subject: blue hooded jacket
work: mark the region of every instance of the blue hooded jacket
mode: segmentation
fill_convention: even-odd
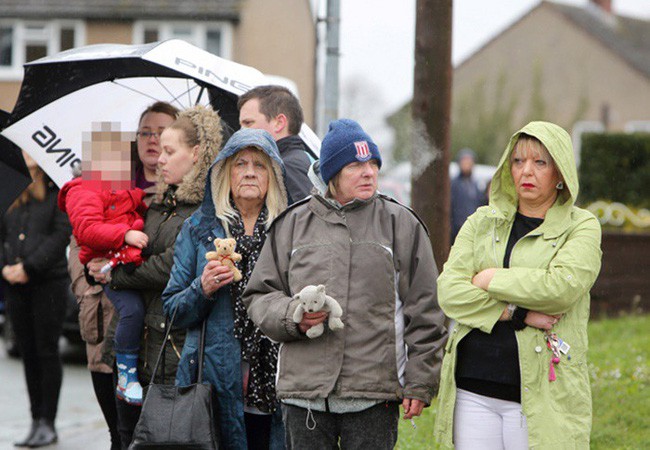
[[[206,262],[205,253],[214,250],[214,239],[227,237],[224,227],[216,216],[212,193],[212,181],[216,172],[222,170],[227,158],[246,148],[255,147],[266,153],[271,159],[279,188],[286,195],[284,183],[284,168],[276,145],[270,134],[264,130],[242,129],[233,134],[212,164],[208,173],[203,203],[183,225],[175,243],[174,263],[168,284],[162,295],[163,306],[166,316],[171,317],[176,309],[174,326],[188,330],[179,365],[176,380],[176,385],[189,385],[197,381],[199,335],[203,321],[207,319],[206,330],[203,375],[203,380],[212,384],[216,389],[219,414],[218,421],[220,429],[221,449],[247,449],[244,419],[244,404],[242,380],[240,341],[233,335],[234,315],[229,285],[207,298],[202,292],[201,277]]]

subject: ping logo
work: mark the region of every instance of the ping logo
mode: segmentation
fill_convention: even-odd
[[[80,162],[71,148],[56,148],[61,141],[61,138],[58,138],[56,134],[52,129],[45,125],[44,125],[42,130],[38,130],[31,136],[33,141],[46,151],[46,153],[55,154],[61,154],[56,160],[56,162],[60,167],[64,167],[68,162],[71,168],[76,162]]]

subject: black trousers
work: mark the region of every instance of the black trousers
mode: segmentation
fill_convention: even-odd
[[[121,446],[120,441],[120,435],[118,431],[117,409],[116,405],[115,388],[114,378],[112,373],[91,372],[91,375],[94,391],[106,422],[108,426],[111,442],[111,450],[120,450]]]
[[[8,304],[9,315],[23,360],[26,381],[33,420],[44,419],[54,421],[56,417],[63,372],[58,346],[66,311],[69,280],[65,278],[40,283],[32,282],[25,285],[5,285],[4,293]]]
[[[142,407],[143,406],[133,405],[121,400],[114,396],[117,414],[117,426],[122,449],[127,450],[133,439],[133,434],[141,413]],[[117,370],[115,366],[112,376],[113,378],[113,386],[117,385]]]

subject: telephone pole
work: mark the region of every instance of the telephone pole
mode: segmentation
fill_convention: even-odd
[[[450,149],[450,122],[452,75],[451,51],[452,11],[452,0],[417,0],[416,10],[414,92],[412,104],[413,132],[411,155],[412,206],[428,226],[434,255],[439,271],[447,259],[450,245],[450,186],[449,175]]]

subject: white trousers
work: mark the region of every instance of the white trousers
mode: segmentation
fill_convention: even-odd
[[[528,436],[526,419],[522,412],[520,403],[487,397],[460,389],[457,389],[454,417],[454,442],[456,450],[521,450],[528,449]]]

